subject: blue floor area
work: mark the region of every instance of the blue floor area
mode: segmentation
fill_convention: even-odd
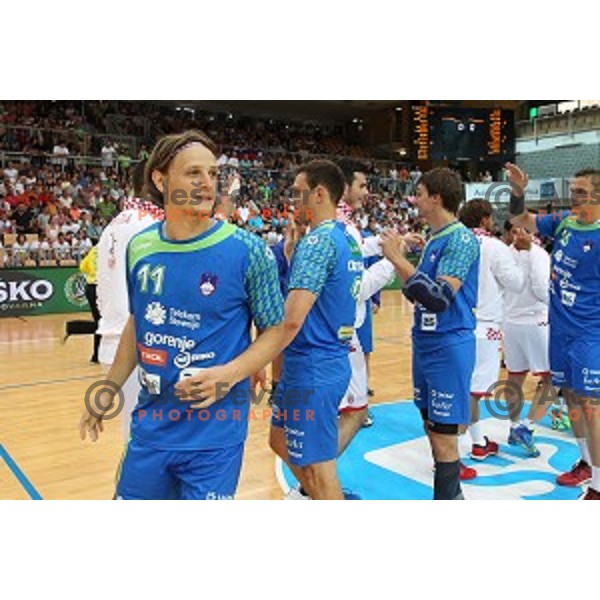
[[[338,463],[338,470],[343,487],[357,493],[364,499],[431,499],[433,479],[432,461],[420,414],[411,402],[397,402],[370,407],[376,423],[371,427],[360,431]],[[536,443],[541,453],[539,458],[528,458],[522,448],[507,445],[509,422],[490,417],[483,402],[480,407],[483,433],[500,444],[500,454],[481,462],[466,458],[470,440],[467,435],[461,438],[461,447],[464,463],[477,469],[478,477],[462,484],[466,499],[530,499],[553,500],[576,499],[582,491],[578,488],[567,488],[556,485],[555,480],[558,474],[570,469],[579,458],[579,452],[571,432],[555,432],[550,427],[550,417],[545,417],[537,430]],[[283,470],[284,487],[295,484],[295,478],[284,465]]]

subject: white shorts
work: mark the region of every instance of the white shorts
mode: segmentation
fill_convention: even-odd
[[[121,411],[120,417],[122,425],[122,430],[126,443],[129,439],[130,435],[131,415],[138,401],[139,393],[141,389],[138,372],[138,367],[136,367],[129,376],[122,388],[122,391],[124,399],[124,405]],[[107,374],[111,365],[107,364],[102,364],[103,369]]]
[[[352,350],[350,353],[350,361],[352,372],[350,383],[347,391],[340,403],[339,408],[339,412],[346,412],[365,409],[368,405],[368,390],[367,371],[365,357],[355,331],[352,341]]]
[[[538,323],[526,324],[504,323],[504,345],[505,361],[508,372],[512,374],[524,374],[528,372],[537,376],[548,375],[550,371],[549,358],[549,327],[546,321],[542,320]]]
[[[476,363],[471,382],[471,392],[473,396],[484,397],[493,393],[493,387],[497,382],[499,378],[501,363],[501,353],[502,331],[498,325],[491,323],[478,323],[476,330]]]

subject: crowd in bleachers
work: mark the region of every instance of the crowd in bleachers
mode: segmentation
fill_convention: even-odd
[[[139,143],[135,153],[128,146],[104,136],[93,161],[78,159],[77,139],[86,132],[105,132],[107,115],[118,107],[109,102],[86,102],[82,110],[81,102],[5,102],[0,107],[0,267],[48,266],[77,264],[99,238],[103,229],[122,207],[124,200],[132,195],[131,170],[138,161],[147,158],[151,143]],[[231,220],[274,243],[282,236],[289,213],[290,189],[296,167],[313,155],[364,154],[362,150],[344,144],[334,131],[321,131],[313,124],[296,125],[270,121],[220,119],[212,115],[192,113],[150,103],[118,102],[126,127],[120,131],[134,136],[142,132],[134,129],[144,118],[151,119],[156,135],[193,126],[201,127],[221,143],[219,192],[228,194],[234,181],[236,210]],[[371,197],[356,219],[361,227],[376,232],[387,226],[404,231],[422,226],[410,201],[415,182],[422,175],[418,168],[366,160]],[[71,136],[54,137],[54,131],[68,131]]]

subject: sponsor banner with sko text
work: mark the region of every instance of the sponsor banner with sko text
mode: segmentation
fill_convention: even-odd
[[[47,314],[82,312],[89,312],[90,308],[85,296],[85,278],[77,268],[63,267],[58,268],[23,269],[19,270],[6,269],[0,270],[0,318]]]

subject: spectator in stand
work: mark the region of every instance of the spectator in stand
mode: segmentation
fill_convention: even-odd
[[[54,146],[52,154],[53,154],[52,163],[53,164],[60,167],[64,170],[67,166],[68,162],[69,151],[64,141],[60,141],[57,145]]]
[[[25,233],[19,233],[14,244],[12,246],[12,266],[17,267],[21,267],[25,266],[25,262],[29,257],[29,244],[26,237]]]
[[[55,260],[60,264],[60,262],[71,258],[71,247],[64,234],[60,231],[56,240],[52,244],[52,248]]]
[[[50,259],[50,245],[44,232],[39,232],[37,240],[34,240],[30,245],[30,253],[31,257],[36,263],[39,267],[40,262]]]
[[[219,157],[217,161],[217,166],[220,168],[225,167],[228,165],[229,159],[226,153],[224,151]]]
[[[16,168],[15,163],[9,161],[7,166],[4,170],[3,175],[5,179],[14,186],[16,184],[19,172]]]
[[[138,160],[140,161],[144,161],[148,159],[149,155],[146,144],[142,144],[139,151],[138,156]]]
[[[110,140],[106,140],[105,144],[101,150],[101,164],[104,169],[109,168],[113,168],[115,164],[115,160],[117,153],[116,149]]]
[[[239,160],[236,154],[235,153],[229,158],[228,162],[228,166],[235,169],[239,168]]]
[[[33,233],[34,229],[33,225],[34,221],[34,215],[24,203],[20,203],[13,215],[13,221],[14,219],[16,233]]]
[[[122,150],[118,157],[119,170],[128,174],[131,164],[132,160],[127,147],[123,146]]]

